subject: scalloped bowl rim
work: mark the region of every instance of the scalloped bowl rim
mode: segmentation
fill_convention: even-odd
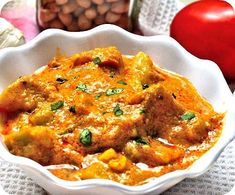
[[[30,159],[13,155],[7,150],[3,143],[2,139],[0,139],[0,157],[9,162],[14,163],[25,169],[35,172],[41,177],[54,184],[63,188],[71,190],[77,190],[87,188],[100,186],[109,187],[131,194],[140,193],[146,193],[151,192],[165,185],[172,180],[178,180],[180,181],[186,178],[192,178],[202,174],[214,163],[220,154],[230,141],[234,138],[235,131],[228,135],[228,132],[224,137],[222,132],[222,134],[218,142],[207,152],[188,168],[183,170],[178,170],[171,172],[152,180],[145,184],[137,186],[129,186],[115,182],[115,181],[103,179],[91,179],[79,181],[66,181],[58,178],[51,173],[36,162]],[[203,69],[206,72],[213,72],[216,76],[221,84],[220,88],[225,94],[227,107],[226,112],[225,125],[223,129],[223,132],[227,129],[235,126],[232,120],[235,115],[234,107],[232,105],[233,97],[221,72],[217,65],[215,63],[208,60],[203,60],[196,57],[187,52],[182,46],[173,39],[165,35],[161,35],[146,37],[135,35],[113,25],[101,25],[91,30],[82,32],[70,32],[54,29],[45,30],[31,41],[24,45],[14,48],[7,48],[0,51],[0,70],[2,65],[1,63],[7,55],[13,55],[18,52],[27,53],[27,51],[35,49],[40,42],[47,41],[52,37],[58,36],[67,39],[86,39],[92,36],[97,36],[99,39],[99,35],[103,33],[111,32],[117,36],[125,38],[134,42],[140,42],[143,44],[147,45],[151,43],[156,43],[165,42],[171,46],[175,50],[180,53],[181,57],[198,64],[198,66],[193,68]],[[198,165],[202,162],[204,167],[198,168]],[[209,157],[209,159],[205,160]]]

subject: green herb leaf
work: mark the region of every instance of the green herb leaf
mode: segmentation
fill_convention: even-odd
[[[106,96],[110,96],[115,94],[114,93],[113,89],[109,89],[107,90],[106,91]]]
[[[102,63],[100,58],[99,57],[95,57],[93,60],[93,63],[99,65]]]
[[[172,95],[175,100],[176,98],[176,96],[173,92]]]
[[[76,109],[75,105],[74,105],[70,107],[69,110],[70,112],[75,113],[76,113]]]
[[[127,83],[125,81],[121,80],[120,80],[116,82],[123,85],[127,85]]]
[[[143,84],[142,86],[143,90],[150,87],[149,86],[148,84],[147,84]]]
[[[115,111],[115,116],[119,116],[123,115],[123,111],[120,109]]]
[[[110,89],[106,90],[106,96],[110,96],[115,94],[119,94],[123,92],[125,90],[122,88],[112,88],[114,89]]]
[[[92,134],[89,129],[85,129],[81,132],[80,137],[80,143],[81,143],[86,146],[87,146],[91,145],[92,141]]]
[[[191,112],[188,112],[183,115],[181,117],[182,120],[190,120],[196,117],[196,115],[195,114]]]
[[[110,75],[111,78],[114,78],[115,74],[115,72],[111,72]]]
[[[77,90],[85,92],[87,89],[87,85],[85,84],[79,84],[76,88]]]
[[[120,107],[118,103],[115,107],[114,106],[113,113],[116,115],[114,116],[119,116],[123,115],[123,112]]]
[[[57,78],[56,81],[60,84],[62,84],[66,82],[67,81],[69,81],[67,79],[59,78]]]
[[[54,111],[64,106],[64,102],[63,101],[59,101],[57,102],[56,102],[52,104],[51,105],[51,110]]]
[[[96,95],[95,98],[96,100],[100,98],[102,95],[102,93],[100,93]]]
[[[150,143],[145,139],[141,137],[137,137],[135,140],[136,143],[141,144],[143,144],[146,145]]]
[[[113,90],[114,94],[119,94],[123,92],[125,90],[122,88],[114,88]]]
[[[140,112],[140,114],[142,114],[146,113],[145,109],[141,109]]]

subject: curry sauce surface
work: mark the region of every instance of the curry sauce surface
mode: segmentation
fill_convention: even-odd
[[[47,66],[31,76],[23,76],[5,89],[0,96],[0,111],[5,118],[1,130],[6,145],[11,153],[30,158],[45,166],[55,175],[66,180],[80,180],[92,178],[99,178],[110,179],[128,185],[138,185],[148,182],[150,179],[178,169],[184,169],[189,166],[216,143],[221,132],[223,114],[216,113],[208,102],[198,94],[196,90],[186,78],[169,72],[155,66],[147,54],[140,52],[134,56],[124,56],[114,47],[100,48],[76,54],[69,57],[58,56],[51,60]]]

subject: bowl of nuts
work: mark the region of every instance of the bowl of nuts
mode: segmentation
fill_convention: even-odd
[[[134,1],[130,0],[37,0],[37,18],[38,24],[42,30],[49,28],[54,28],[63,29],[69,31],[80,31],[87,30],[99,25],[107,23],[117,25],[125,29],[130,31],[132,30],[131,17],[134,4]]]

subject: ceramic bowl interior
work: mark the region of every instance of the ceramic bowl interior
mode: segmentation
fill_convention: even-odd
[[[152,180],[146,184],[139,186],[126,186],[113,181],[98,179],[94,179],[72,182],[62,180],[56,177],[39,164],[29,159],[15,156],[9,153],[1,138],[0,145],[0,157],[7,161],[15,163],[25,170],[28,175],[49,192],[53,194],[77,194],[78,192],[82,194],[135,194],[160,193],[184,179],[190,177],[195,177],[202,174],[212,165],[229,142],[234,138],[235,130],[235,111],[232,94],[220,70],[216,64],[210,61],[199,59],[190,54],[184,49],[174,40],[167,36],[160,36],[144,37],[132,34],[125,31],[118,27],[111,25],[102,25],[89,31],[76,33],[53,29],[44,31],[32,41],[22,46],[15,48],[8,48],[0,51],[0,91],[20,76],[31,74],[40,67],[47,64],[47,62],[55,56],[56,49],[60,48],[61,52],[67,55],[99,47],[114,46],[118,47],[123,54],[130,55],[134,55],[139,51],[143,51],[151,56],[152,60],[159,66],[187,77],[194,85],[202,96],[204,96],[214,107],[217,111],[226,113],[222,134],[217,144],[191,166],[184,170],[180,170],[169,173]]]

